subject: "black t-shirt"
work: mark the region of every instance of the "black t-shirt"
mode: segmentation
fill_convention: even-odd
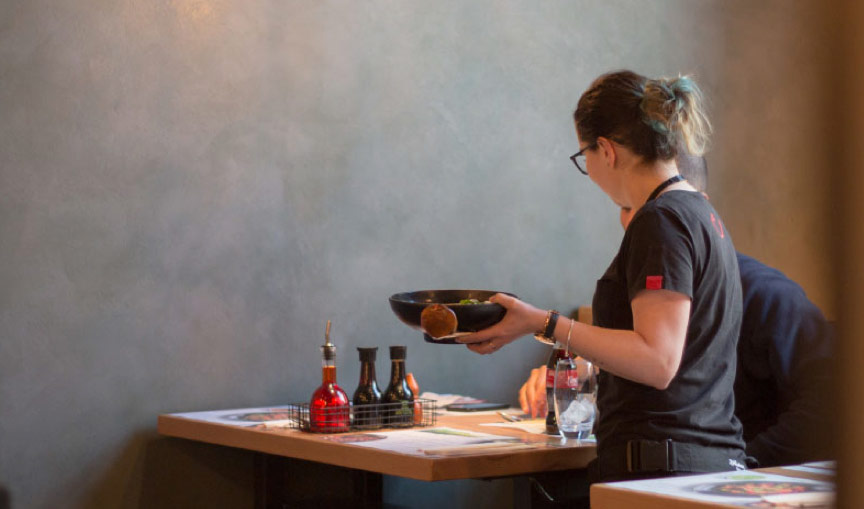
[[[736,365],[736,346],[742,317],[741,286],[734,246],[718,214],[701,194],[688,191],[672,190],[645,204],[631,220],[616,257],[602,278],[598,281],[593,303],[595,324],[607,328],[633,330],[631,302],[641,290],[664,289],[684,294],[691,298],[691,312],[680,367],[668,387],[663,391],[601,371],[599,382],[597,435],[599,456],[607,449],[633,439],[660,440],[669,439],[706,446],[743,449],[741,425],[734,415],[733,387]]]

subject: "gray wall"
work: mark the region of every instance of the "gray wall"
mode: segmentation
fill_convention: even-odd
[[[319,351],[326,319],[332,319],[342,386],[352,392],[358,375],[355,347],[399,344],[408,344],[408,365],[423,389],[511,401],[528,368],[545,357],[544,347],[527,338],[488,358],[459,347],[428,345],[391,315],[386,298],[394,292],[428,288],[473,287],[512,291],[538,306],[567,310],[590,303],[594,282],[614,252],[620,233],[615,206],[566,160],[577,146],[570,115],[581,91],[601,72],[624,67],[652,75],[694,71],[711,99],[718,130],[712,164],[712,195],[739,245],[799,279],[828,306],[822,248],[794,239],[818,220],[827,193],[805,178],[811,137],[789,112],[805,103],[807,115],[818,115],[819,80],[798,70],[826,51],[812,25],[816,2],[461,2],[338,2],[190,0],[155,2],[0,0],[0,482],[10,487],[15,507],[251,507],[251,454],[155,436],[155,419],[159,413],[278,404],[306,399],[319,381]],[[415,483],[387,478],[385,487],[396,495],[420,491],[429,504],[477,505],[477,496],[497,496],[506,507],[507,482]],[[764,196],[786,215],[763,215]],[[774,145],[782,145],[782,158],[769,157]],[[387,378],[386,360],[379,364],[379,378]]]

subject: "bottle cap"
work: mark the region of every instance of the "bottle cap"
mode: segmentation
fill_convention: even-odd
[[[406,354],[407,346],[390,346],[390,356],[391,360],[403,360],[406,358]]]
[[[376,358],[377,351],[378,347],[370,347],[366,348],[362,347],[357,347],[359,354],[359,358],[361,362],[375,362]]]
[[[324,345],[321,347],[323,354],[324,360],[335,360],[335,352],[336,348],[335,345],[329,344],[331,345]]]

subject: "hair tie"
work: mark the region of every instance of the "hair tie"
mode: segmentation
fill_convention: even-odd
[[[686,94],[692,93],[694,89],[694,83],[688,76],[680,76],[670,84],[670,90],[675,101],[676,110],[680,110],[686,107],[687,102],[686,99]]]

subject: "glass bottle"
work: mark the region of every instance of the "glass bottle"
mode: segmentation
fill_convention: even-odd
[[[596,378],[592,363],[583,358],[577,357],[568,357],[558,361],[556,366],[554,402],[558,428],[562,437],[566,439],[576,438],[580,440],[588,438],[592,431],[596,414]]]
[[[390,346],[391,370],[390,382],[382,398],[382,403],[386,404],[382,409],[384,424],[391,427],[413,427],[414,409],[413,394],[406,381],[405,361],[407,346]]]
[[[546,433],[552,435],[558,435],[559,433],[554,407],[554,389],[556,365],[559,359],[566,359],[571,357],[564,348],[552,348],[546,367],[546,399],[547,405],[546,428]]]
[[[331,323],[328,319],[325,334],[325,343],[322,347],[322,384],[313,394],[310,403],[310,429],[314,432],[328,433],[350,431],[350,405],[346,392],[336,384],[335,352],[336,348],[330,340],[330,329]]]
[[[365,348],[358,347],[359,357],[361,363],[359,384],[353,395],[353,424],[357,427],[368,429],[373,429],[381,427],[381,416],[380,412],[381,392],[377,384],[375,366],[377,347]]]

